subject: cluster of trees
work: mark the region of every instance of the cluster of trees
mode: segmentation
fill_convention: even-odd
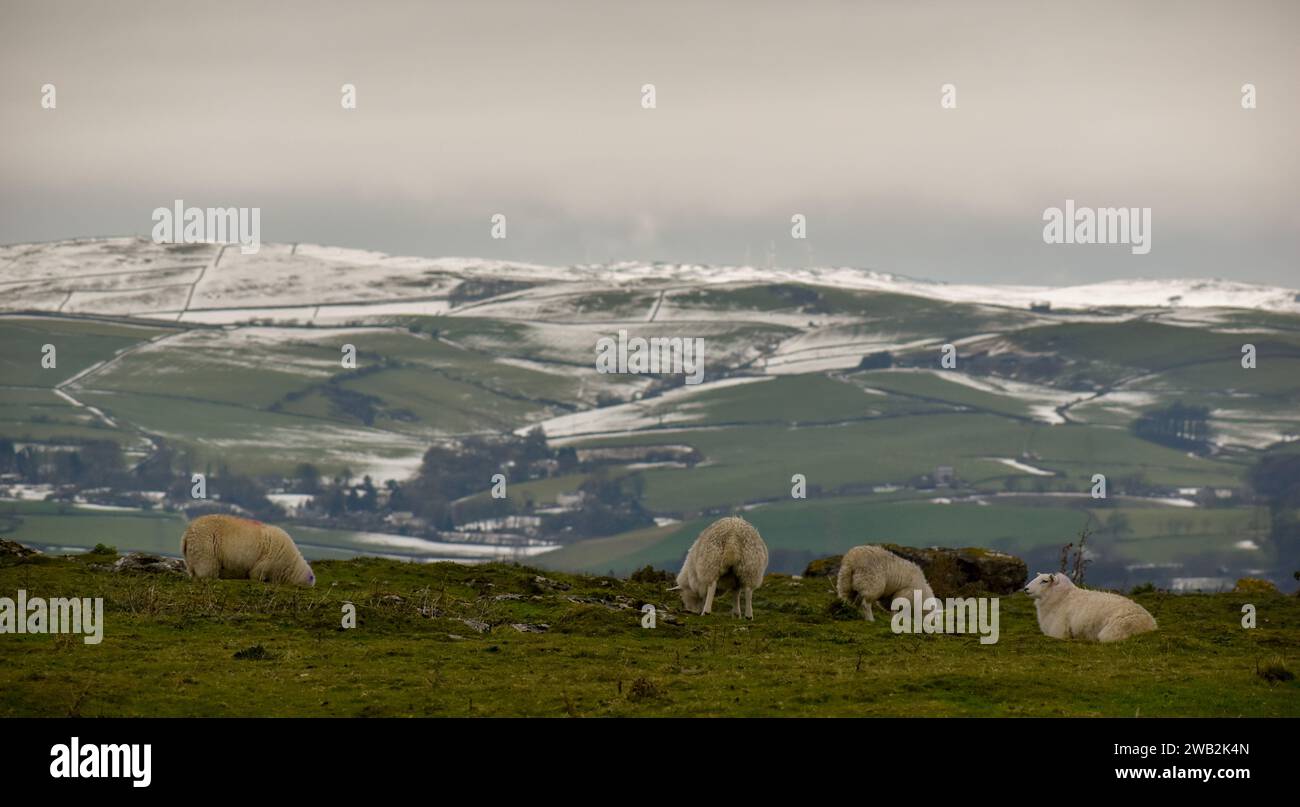
[[[1267,453],[1252,467],[1248,475],[1250,483],[1256,493],[1268,505],[1270,520],[1270,539],[1275,548],[1279,564],[1285,570],[1300,571],[1300,453],[1292,452]]]
[[[601,470],[595,473],[579,487],[584,497],[582,508],[547,516],[544,520],[547,534],[562,536],[575,539],[614,534],[654,524],[653,518],[643,505],[644,480],[640,473],[616,478]]]
[[[1208,420],[1209,412],[1207,407],[1176,402],[1170,406],[1146,412],[1134,422],[1134,433],[1139,437],[1176,448],[1203,451],[1208,448],[1210,432]]]
[[[572,449],[562,452],[554,452],[548,447],[544,432],[538,427],[525,436],[471,437],[456,445],[434,445],[425,452],[418,473],[400,486],[408,509],[438,529],[450,529],[454,524],[453,501],[490,489],[494,475],[499,473],[506,477],[507,484],[546,476],[547,472],[539,467],[546,460],[555,459],[560,473],[576,467],[576,456]]]
[[[14,474],[21,482],[29,484],[73,484],[84,487],[98,487],[119,486],[130,482],[124,468],[123,456],[119,445],[111,441],[89,441],[74,447],[44,448],[29,445],[19,449],[11,439],[0,437],[0,474]]]
[[[57,447],[24,446],[19,450],[11,439],[0,437],[0,474],[16,476],[24,484],[45,484],[80,491],[103,488],[111,492],[96,498],[107,503],[124,504],[147,504],[137,495],[143,491],[162,491],[175,500],[191,500],[192,471],[185,459],[165,443],[159,443],[151,457],[131,468],[119,445],[112,441],[90,441]],[[209,467],[204,469],[207,501],[198,503],[190,510],[215,511],[221,508],[218,502],[235,504],[260,517],[274,518],[282,515],[278,507],[267,499],[265,484],[254,478],[233,473],[225,466],[215,472]]]
[[[407,510],[404,494],[399,483],[392,479],[384,483],[385,495],[381,498],[380,490],[369,475],[364,476],[361,485],[350,484],[351,473],[347,470],[331,479],[322,481],[319,470],[311,464],[300,464],[296,471],[295,492],[313,495],[312,503],[313,509],[335,519],[351,516],[383,515],[390,512]]]

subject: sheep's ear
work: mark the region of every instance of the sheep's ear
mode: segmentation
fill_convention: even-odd
[[[1053,584],[1057,583],[1055,574],[1048,574],[1048,584]]]

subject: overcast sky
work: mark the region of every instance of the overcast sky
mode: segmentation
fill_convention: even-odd
[[[1300,136],[1300,3],[1290,2],[726,2],[355,2],[0,2],[0,243],[151,232],[151,211],[178,198],[198,206],[261,206],[263,241],[313,242],[427,256],[466,255],[560,263],[620,260],[858,266],[946,280],[1059,284],[1129,276],[1203,276],[1300,286]],[[1152,250],[1140,256],[1121,246],[1044,245],[1042,211],[1069,198],[1084,206],[1152,208]],[[1249,81],[1258,87],[1258,109],[1242,110],[1240,87]],[[491,240],[489,218],[507,215],[508,239]],[[808,239],[789,237],[794,212],[808,216]],[[357,85],[357,110],[340,108],[343,83]],[[957,86],[957,109],[939,107],[943,83]],[[41,109],[41,85],[57,87],[57,110]],[[656,85],[657,109],[641,108],[641,86]]]

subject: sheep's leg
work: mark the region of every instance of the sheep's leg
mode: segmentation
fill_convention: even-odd
[[[742,613],[742,591],[740,587],[737,587],[735,594],[735,602],[732,611],[732,615],[735,619],[741,617]]]
[[[876,601],[882,598],[885,592],[885,582],[878,572],[871,570],[860,570],[854,573],[852,581],[852,590],[858,594],[865,619],[870,622],[874,622],[873,606]]]
[[[717,582],[715,579],[709,586],[707,590],[706,597],[701,613],[702,616],[711,613],[712,606],[717,586]]]
[[[753,619],[752,599],[753,593],[753,588],[746,588],[744,593],[746,601],[745,608],[745,618],[751,620]]]
[[[267,582],[270,578],[269,570],[271,565],[264,561],[260,561],[249,571],[249,579]]]

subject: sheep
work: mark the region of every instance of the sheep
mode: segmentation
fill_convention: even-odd
[[[754,589],[762,585],[768,561],[768,550],[757,529],[740,517],[725,517],[716,521],[700,533],[688,552],[671,592],[679,590],[685,609],[703,615],[710,614],[718,582],[723,582],[735,590],[735,603],[732,610],[733,617],[741,617],[744,599],[743,618],[753,620],[752,598]]]
[[[866,619],[874,622],[872,607],[876,601],[881,601],[883,607],[888,608],[896,598],[912,599],[914,591],[920,591],[924,610],[928,612],[935,607],[934,593],[918,565],[879,546],[864,545],[852,548],[843,556],[837,579],[837,592],[840,599],[851,605],[858,599]]]
[[[257,521],[223,514],[200,516],[189,524],[182,538],[181,548],[190,578],[243,578],[308,586],[315,586],[314,573],[288,534],[280,528]]]
[[[1136,602],[1116,594],[1077,588],[1065,574],[1040,573],[1024,587],[1024,591],[1034,599],[1039,625],[1045,635],[1058,639],[1079,638],[1104,642],[1119,641],[1140,633],[1156,630],[1157,624],[1152,615]]]

